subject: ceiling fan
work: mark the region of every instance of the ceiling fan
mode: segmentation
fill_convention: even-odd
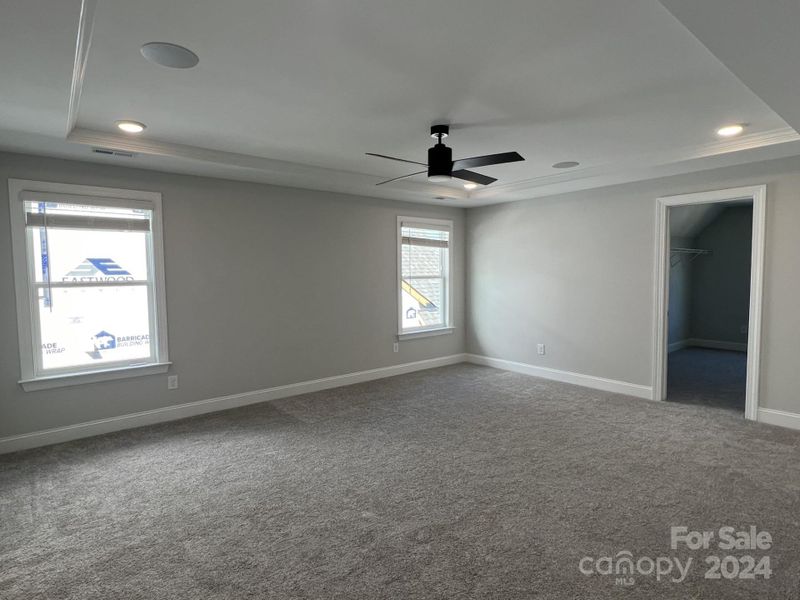
[[[469,170],[468,168],[493,165],[526,160],[516,152],[509,152],[461,159],[452,161],[452,149],[444,145],[442,140],[449,136],[449,125],[432,125],[431,130],[431,137],[437,140],[436,144],[428,150],[428,164],[374,153],[366,153],[367,155],[427,167],[424,170],[383,181],[375,185],[381,185],[427,172],[429,181],[438,183],[450,181],[452,177],[483,185],[488,185],[498,180]]]

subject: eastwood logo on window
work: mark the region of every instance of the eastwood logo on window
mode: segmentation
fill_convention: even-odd
[[[63,281],[86,282],[96,281],[100,282],[105,281],[132,281],[134,278],[131,273],[124,269],[111,258],[87,258],[73,270],[69,272],[63,277]]]

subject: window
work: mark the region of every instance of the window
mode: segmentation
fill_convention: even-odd
[[[399,264],[398,317],[400,335],[440,333],[449,333],[452,327],[451,289],[450,285],[452,221],[405,217],[398,217]]]
[[[14,180],[9,181],[21,365],[21,383],[26,390],[162,372],[168,368],[161,226],[161,199],[158,193]]]

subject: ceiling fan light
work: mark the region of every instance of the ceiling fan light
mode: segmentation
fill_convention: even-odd
[[[428,180],[434,183],[445,183],[451,180],[453,178],[449,175],[429,175]]]

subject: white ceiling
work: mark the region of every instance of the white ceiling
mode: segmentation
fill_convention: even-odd
[[[662,0],[663,4],[691,31],[703,42],[706,47],[738,77],[762,98],[795,129],[800,129],[800,78],[798,72],[800,61],[800,37],[797,30],[800,25],[800,2],[796,0],[771,0],[767,2],[748,0]]]
[[[499,4],[477,0],[403,1],[239,0],[83,1],[83,36],[78,36],[82,7],[80,0],[14,0],[3,4],[0,22],[0,76],[5,83],[0,102],[0,148],[150,168],[426,202],[441,194],[449,198],[439,203],[472,206],[800,153],[800,135],[745,85],[656,0],[510,0]],[[468,194],[460,185],[432,185],[422,176],[378,187],[373,184],[417,169],[363,155],[372,151],[424,162],[431,123],[451,122],[450,144],[456,157],[516,150],[526,157],[526,162],[476,169],[500,181]],[[170,70],[146,62],[138,48],[150,40],[184,44],[200,56],[199,66],[189,70]],[[122,117],[146,122],[149,128],[139,138],[116,133],[112,122]],[[727,122],[748,122],[746,135],[731,141],[717,140],[714,129]],[[92,145],[136,151],[133,159],[100,157],[91,153]],[[553,162],[579,160],[581,167],[565,172],[552,169]],[[76,44],[89,51],[75,59]]]

